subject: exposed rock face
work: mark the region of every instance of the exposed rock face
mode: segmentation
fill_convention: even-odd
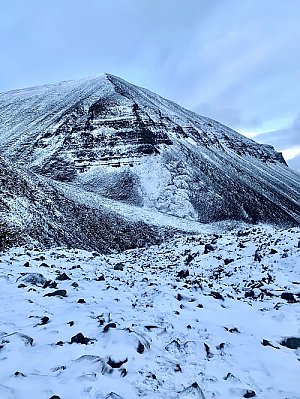
[[[51,180],[43,179],[31,173],[21,172],[0,157],[0,251],[14,245],[21,245],[28,242],[34,241],[45,246],[59,246],[63,245],[87,249],[95,249],[101,252],[109,252],[113,250],[122,250],[159,242],[167,235],[171,235],[171,231],[150,226],[142,222],[128,221],[112,211],[103,208],[99,205],[97,209],[83,205],[73,200],[66,198],[64,194],[51,185]]]
[[[158,221],[156,215],[171,215],[184,220],[206,223],[223,220],[239,220],[247,222],[269,222],[279,224],[300,224],[300,177],[287,167],[282,156],[269,146],[261,145],[214,121],[191,112],[145,89],[137,87],[111,75],[105,75],[101,77],[7,92],[0,94],[0,149],[9,160],[45,177],[37,180],[38,190],[28,195],[41,197],[33,199],[44,209],[55,197],[54,208],[64,216],[57,221],[58,216],[53,213],[51,219],[63,238],[56,240],[57,245],[62,242],[74,243],[79,223],[86,223],[85,235],[98,235],[98,228],[103,227],[108,219],[104,212],[117,212],[122,220],[126,209],[127,215],[134,215],[137,223],[140,214],[150,211],[153,225]],[[46,211],[43,223],[48,225],[50,209]],[[133,233],[129,221],[127,239]],[[110,221],[105,229],[106,233],[112,229]],[[58,236],[49,228],[49,237]],[[71,226],[67,233],[62,225]],[[27,184],[35,179],[32,174]],[[48,201],[40,202],[46,196]]]

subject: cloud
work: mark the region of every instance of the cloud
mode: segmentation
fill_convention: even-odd
[[[300,113],[291,124],[285,128],[274,131],[266,132],[255,136],[254,140],[260,143],[269,144],[273,145],[276,150],[283,153],[284,158],[286,159],[288,164],[291,168],[300,172]]]
[[[279,151],[289,150],[296,147],[300,147],[300,113],[289,127],[288,125],[286,128],[274,131],[268,132],[263,133],[255,136],[255,140],[264,143],[272,145]]]
[[[0,90],[4,90],[84,77],[102,72],[110,72],[134,83],[145,87],[177,102],[185,107],[218,120],[237,130],[267,131],[282,126],[283,122],[292,121],[297,114],[300,100],[299,75],[300,33],[299,25],[300,15],[300,0],[274,0],[270,7],[270,1],[252,0],[162,0],[156,2],[152,0],[90,0],[86,2],[79,0],[53,0],[49,1],[31,0],[0,0]]]
[[[294,158],[288,161],[288,164],[290,168],[298,172],[300,176],[300,155],[299,155]]]

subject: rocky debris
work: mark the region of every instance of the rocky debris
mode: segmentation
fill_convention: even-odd
[[[67,280],[71,280],[71,278],[65,273],[63,273],[59,275],[56,277],[56,280],[63,281]]]
[[[43,286],[46,284],[47,280],[41,273],[24,273],[22,276],[17,279],[17,281],[19,280],[25,283],[30,284],[37,286]]]
[[[255,391],[251,390],[246,390],[246,391],[243,396],[245,398],[251,398],[256,396],[256,395]]]
[[[44,325],[48,323],[50,319],[49,318],[48,316],[43,316],[41,319],[41,323],[40,321],[39,325]]]
[[[120,361],[116,361],[112,360],[109,356],[109,358],[107,362],[108,365],[113,368],[120,368],[123,364],[127,363],[128,359],[127,358],[124,360]]]
[[[17,371],[14,373],[15,378],[16,377],[25,377],[25,374],[21,372]]]
[[[296,301],[296,300],[293,294],[288,292],[285,292],[281,294],[281,299],[283,299],[290,303],[295,303]]]
[[[44,297],[51,297],[55,296],[66,297],[67,295],[67,291],[63,289],[59,290],[58,290],[45,294]]]
[[[116,323],[115,323],[111,322],[113,323],[109,323],[106,325],[105,326],[103,329],[104,334],[105,333],[109,331],[109,329],[114,328],[118,327],[117,326]]]
[[[212,245],[208,243],[209,244],[205,244],[204,251],[204,252],[202,253],[207,254],[210,252],[215,251],[215,249],[217,248]]]
[[[114,265],[114,270],[121,271],[123,271],[125,266],[124,263],[118,263]]]
[[[216,299],[223,300],[224,302],[224,298],[219,292],[213,291],[211,291],[210,293],[210,297],[211,296]]]
[[[53,289],[56,288],[57,288],[57,283],[54,281],[48,280],[43,286],[44,289],[49,288]]]
[[[300,348],[300,337],[288,337],[281,341],[280,344],[290,349],[296,349]]]
[[[279,349],[279,347],[277,347],[272,344],[271,343],[271,342],[265,339],[263,339],[261,343],[263,346],[268,346],[272,347],[276,349]]]
[[[89,342],[94,341],[90,338],[85,337],[82,333],[79,333],[72,337],[70,343],[72,344],[74,343],[87,345]]]
[[[245,298],[255,298],[256,296],[254,291],[252,290],[247,290],[244,295]]]
[[[195,382],[189,386],[179,393],[178,398],[182,398],[193,399],[191,398],[200,399],[205,399],[204,393],[203,392],[199,386],[197,382]]]
[[[208,344],[204,343],[204,346],[207,358],[209,359],[213,357],[213,355]]]
[[[137,352],[140,354],[144,353],[145,347],[141,342],[139,342],[137,348]]]
[[[190,254],[188,254],[184,262],[187,266],[188,265],[192,262],[195,257],[195,254],[194,256]]]
[[[26,286],[26,285],[22,283],[18,285],[18,288],[25,288]]]
[[[299,310],[299,274],[297,269],[299,253],[297,246],[300,234],[298,229],[274,230],[269,227],[255,226],[250,228],[242,249],[238,244],[240,239],[234,231],[224,232],[217,240],[217,250],[203,255],[204,242],[216,243],[214,235],[205,234],[173,238],[170,242],[157,246],[94,257],[88,252],[72,249],[60,248],[45,252],[31,248],[14,249],[1,255],[0,270],[1,287],[0,296],[2,307],[0,334],[0,351],[2,366],[0,385],[0,397],[9,398],[2,386],[16,387],[16,399],[20,396],[20,384],[32,384],[35,377],[30,370],[39,370],[41,377],[35,387],[37,397],[48,397],[54,394],[54,382],[64,389],[74,387],[74,392],[87,393],[92,398],[109,396],[113,388],[124,398],[149,395],[167,398],[202,398],[195,381],[206,398],[216,396],[226,399],[248,395],[280,397],[294,397],[298,391],[297,381],[293,380],[297,367],[300,347],[287,338],[298,339],[297,322]],[[64,272],[80,284],[78,288],[68,290],[68,299],[49,301],[43,297],[44,291],[36,286],[34,291],[17,289],[16,279],[24,269],[22,264],[29,259],[28,272],[37,270],[37,259],[43,254],[50,266],[45,275],[49,280]],[[183,266],[185,257],[191,252],[195,256],[189,269],[190,275],[182,279],[176,274],[187,269]],[[35,339],[31,345],[16,335],[8,335],[12,331],[24,332]],[[259,248],[264,260],[259,264],[252,259],[255,248]],[[290,302],[279,297],[284,293],[292,293],[297,302]],[[123,272],[115,272],[113,267],[117,262],[125,265]],[[220,293],[227,302],[215,300],[210,292]],[[244,294],[251,291],[255,294],[255,301]],[[284,260],[280,257],[289,248],[289,257]],[[72,286],[72,281],[61,282],[62,287]],[[105,274],[105,282],[99,283],[96,278]],[[262,366],[258,377],[256,365],[258,360]],[[78,305],[78,298],[83,299],[88,305]],[[279,253],[274,255],[269,253],[273,246]],[[235,261],[224,265],[227,258]],[[270,368],[270,355],[275,368]],[[62,398],[65,391],[59,389]],[[283,363],[290,366],[282,368]]]
[[[189,276],[189,270],[182,270],[178,272],[177,275],[178,278],[183,278],[181,279],[186,278]]]

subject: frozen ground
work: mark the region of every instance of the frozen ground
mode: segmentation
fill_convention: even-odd
[[[162,245],[105,256],[78,250],[56,249],[43,252],[34,248],[15,248],[0,256],[1,311],[0,316],[0,399],[50,398],[131,399],[139,398],[160,399],[190,398],[223,399],[231,398],[290,399],[300,398],[300,349],[288,348],[300,346],[300,229],[276,230],[265,225],[219,235],[207,234],[185,237],[177,237]]]

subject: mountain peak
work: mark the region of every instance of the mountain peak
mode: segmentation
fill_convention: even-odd
[[[300,177],[288,169],[282,156],[270,146],[260,144],[211,119],[196,114],[146,89],[134,85],[108,73],[98,76],[0,94],[0,145],[3,155],[27,169],[47,178],[56,184],[61,191],[66,189],[60,182],[68,185],[64,194],[78,197],[88,207],[89,202],[104,203],[110,209],[119,209],[122,214],[140,214],[144,221],[148,212],[156,212],[156,220],[162,215],[176,217],[192,223],[226,220],[240,220],[248,222],[300,223]]]

